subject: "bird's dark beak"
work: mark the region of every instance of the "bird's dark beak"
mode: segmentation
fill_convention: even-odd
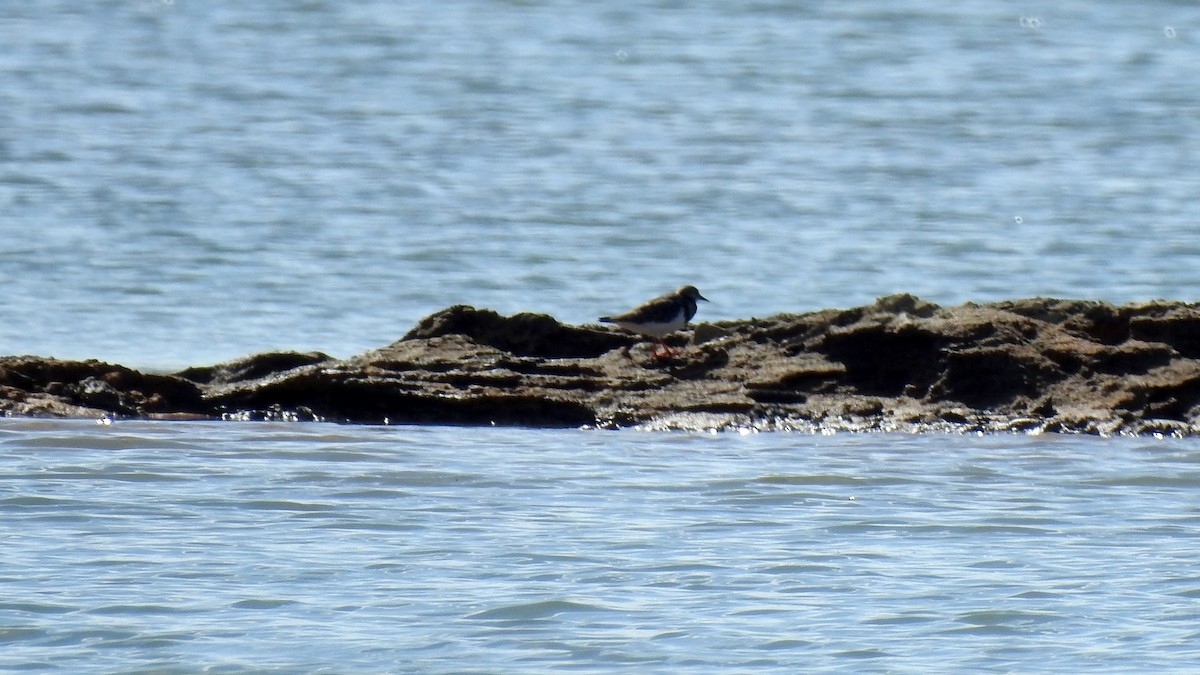
[[[697,299],[708,302],[710,301],[706,298],[698,294],[697,295]]]

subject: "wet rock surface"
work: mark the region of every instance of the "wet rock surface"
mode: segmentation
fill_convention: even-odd
[[[449,307],[424,319],[397,343],[344,360],[317,353],[268,353],[170,375],[148,374],[96,361],[70,362],[26,356],[0,358],[0,410],[10,416],[322,420],[357,423],[629,427],[652,429],[728,429],[824,431],[1029,431],[1190,435],[1200,433],[1200,308],[1187,303],[1157,302],[1117,306],[1101,302],[1033,299],[943,308],[908,295],[896,295],[864,307],[703,324],[672,339],[681,354],[668,360],[652,357],[650,343],[605,326],[569,326],[542,314],[503,315],[466,306]]]

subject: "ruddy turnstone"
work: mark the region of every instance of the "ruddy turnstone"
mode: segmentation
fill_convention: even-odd
[[[697,312],[697,300],[707,301],[694,286],[686,285],[674,292],[654,298],[627,312],[618,315],[599,317],[600,322],[613,323],[629,331],[654,338],[655,344],[653,355],[658,358],[676,354],[665,343],[664,338],[671,333],[682,330]]]

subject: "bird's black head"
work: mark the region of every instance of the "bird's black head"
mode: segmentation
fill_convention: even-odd
[[[677,294],[690,299],[693,301],[699,300],[708,301],[708,299],[702,296],[696,287],[691,285],[687,285],[680,288],[677,292]]]

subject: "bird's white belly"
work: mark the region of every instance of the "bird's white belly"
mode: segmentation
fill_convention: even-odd
[[[632,332],[660,339],[685,327],[686,321],[681,311],[674,319],[668,322],[635,323],[631,322],[616,322],[617,325]]]

